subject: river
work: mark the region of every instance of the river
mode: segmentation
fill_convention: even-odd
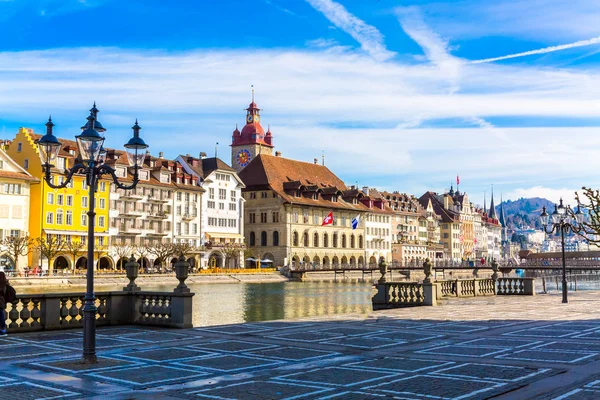
[[[243,283],[235,284],[204,284],[188,285],[195,294],[193,301],[193,323],[195,327],[298,318],[353,313],[365,314],[372,311],[371,298],[373,294],[371,284],[363,282],[308,282]],[[144,291],[172,291],[173,285],[144,285]],[[122,290],[122,286],[102,287],[101,291],[115,291]],[[43,292],[74,292],[64,288],[51,288]],[[40,290],[22,288],[19,293],[39,293]],[[84,291],[78,288],[77,292]]]

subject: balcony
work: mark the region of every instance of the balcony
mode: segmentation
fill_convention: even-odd
[[[197,216],[198,215],[188,214],[183,214],[182,216],[182,220],[186,221],[190,221],[196,218]]]
[[[152,237],[163,237],[168,235],[168,232],[159,232],[154,231],[150,232],[147,232],[147,236]]]
[[[166,211],[160,212],[161,211],[156,212],[156,211],[154,212],[149,212],[147,217],[150,219],[166,219],[168,218],[168,214]]]
[[[121,235],[138,235],[142,233],[141,227],[133,226],[122,225],[118,227],[120,236]]]
[[[125,191],[121,194],[120,198],[123,199],[141,199],[143,198],[142,191],[130,190],[129,191]]]
[[[212,249],[222,249],[226,247],[232,248],[236,248],[240,250],[244,250],[246,247],[244,243],[224,243],[216,242],[214,243],[210,242],[206,242],[205,245],[205,249],[209,250]]]
[[[134,210],[136,209],[131,209],[127,210],[119,209],[119,216],[122,217],[131,217],[136,218],[142,216],[142,211]]]
[[[161,204],[166,203],[167,203],[172,199],[168,196],[164,195],[165,196],[155,195],[149,195],[148,198],[148,202]]]

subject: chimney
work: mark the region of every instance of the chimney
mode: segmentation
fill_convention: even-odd
[[[318,159],[316,158],[314,158],[314,164],[318,164]]]
[[[366,195],[368,196],[369,194],[369,188],[368,186],[364,186],[362,190],[365,194]]]
[[[187,155],[186,153],[186,157],[190,157],[190,156],[189,152]]]
[[[163,152],[159,152],[159,158],[163,158],[164,154]]]
[[[201,152],[199,153],[200,159],[205,159],[207,156],[208,155],[204,152]]]
[[[281,152],[277,151],[275,153],[276,158],[277,157],[281,157]]]

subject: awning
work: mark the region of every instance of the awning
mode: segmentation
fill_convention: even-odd
[[[243,238],[243,235],[239,234],[226,233],[210,232],[205,232],[204,235],[206,236],[207,240],[214,239],[226,238],[236,239]]]

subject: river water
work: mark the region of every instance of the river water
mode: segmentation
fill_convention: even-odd
[[[297,318],[353,313],[365,314],[372,311],[371,298],[373,294],[371,283],[362,282],[277,282],[271,283],[207,284],[188,285],[195,294],[193,301],[193,323],[194,327]],[[170,285],[144,285],[145,291],[172,291],[173,285],[170,281]],[[84,292],[84,288],[70,289],[52,288],[43,292]],[[112,287],[103,286],[99,291],[121,291],[123,285]],[[21,288],[18,293],[39,293],[40,290]]]

